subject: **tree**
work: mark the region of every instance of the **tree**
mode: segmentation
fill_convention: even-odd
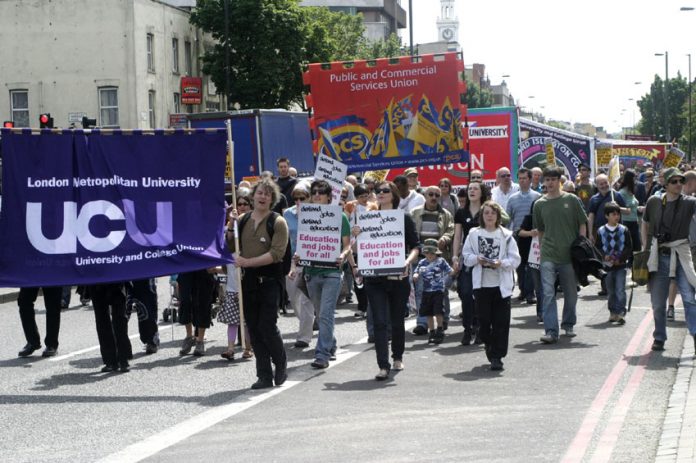
[[[326,8],[300,7],[297,0],[229,0],[229,37],[225,37],[224,18],[224,0],[199,0],[191,16],[191,23],[212,35],[217,42],[213,48],[206,51],[203,57],[203,72],[209,75],[224,95],[226,84],[225,61],[225,46],[230,48],[230,75],[229,104],[238,103],[241,108],[286,108],[295,103],[302,103],[302,67],[311,62],[323,62],[354,58],[364,43],[362,17],[330,11]]]
[[[366,41],[363,42],[355,57],[358,59],[367,59],[390,58],[407,55],[403,47],[399,38],[396,34],[391,34],[386,40]]]
[[[230,71],[231,88],[227,89],[229,97],[228,104],[238,103],[242,108],[265,108],[286,107],[298,99],[302,88],[300,65],[305,58],[304,16],[295,0],[237,0],[229,2],[229,37],[225,37],[224,18],[224,0],[199,0],[197,8],[192,13],[191,22],[213,36],[218,43],[203,56],[203,72],[209,75],[220,90],[226,88],[225,59],[225,44],[230,48]]]
[[[490,89],[482,89],[480,85],[472,82],[464,74],[464,78],[466,83],[466,103],[468,108],[476,108],[491,107],[493,102],[493,96]]]
[[[641,115],[641,119],[638,125],[639,132],[644,135],[650,135],[662,141],[681,140],[685,143],[684,133],[687,128],[688,112],[684,112],[688,103],[688,83],[679,73],[676,78],[669,79],[666,83],[658,74],[651,86],[649,93],[645,95],[637,102]],[[665,89],[667,93],[669,111],[667,115],[670,131],[670,140],[666,140],[665,111]]]

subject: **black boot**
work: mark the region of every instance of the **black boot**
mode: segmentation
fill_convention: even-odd
[[[471,344],[472,338],[472,334],[470,330],[465,330],[464,334],[461,341],[461,344],[467,346]]]

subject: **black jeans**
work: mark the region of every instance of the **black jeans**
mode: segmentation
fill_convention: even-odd
[[[205,269],[196,271],[179,274],[177,279],[179,291],[180,303],[179,323],[183,325],[190,324],[198,328],[209,328],[211,325],[211,305],[213,301],[216,282],[214,276],[210,274]]]
[[[35,313],[34,304],[38,296],[39,287],[27,287],[19,289],[18,302],[20,317],[25,337],[28,343],[37,348],[41,347],[41,339],[35,319]],[[46,317],[46,331],[45,346],[50,347],[57,348],[59,344],[58,339],[60,324],[61,301],[62,293],[62,287],[42,287]]]
[[[127,364],[129,359],[132,355],[132,348],[128,334],[128,319],[126,313],[126,299],[123,284],[117,283],[113,284],[100,284],[89,287],[94,309],[96,325],[102,359],[105,365]]]
[[[243,298],[245,319],[250,335],[256,361],[257,376],[260,380],[269,381],[273,380],[273,372],[272,365],[284,367],[288,364],[282,337],[277,325],[278,311],[278,305],[280,300],[282,287],[278,279],[270,279],[251,289],[243,285]]]
[[[457,291],[461,300],[462,312],[462,325],[465,331],[473,334],[474,330],[477,329],[479,322],[474,302],[473,295],[472,270],[473,269],[463,266],[458,276]]]
[[[389,370],[391,367],[388,355],[389,343],[387,330],[388,320],[391,320],[391,338],[392,359],[397,360],[402,360],[405,346],[404,309],[407,303],[410,292],[410,285],[408,277],[401,280],[389,280],[385,277],[377,277],[375,278],[365,278],[364,287],[366,291],[373,317],[376,355],[379,368]]]
[[[489,358],[495,358],[500,359],[506,356],[508,348],[509,333],[511,314],[511,310],[510,297],[502,298],[499,288],[482,288],[474,290],[475,301],[479,318],[479,333],[486,347],[486,352]]]
[[[156,280],[152,277],[151,279],[133,280],[128,290],[128,302],[134,305],[133,310],[137,312],[139,334],[142,343],[159,345],[159,340],[157,320],[158,316],[157,297]]]

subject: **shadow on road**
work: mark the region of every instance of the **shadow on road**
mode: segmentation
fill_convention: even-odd
[[[470,381],[485,380],[501,376],[505,371],[491,371],[488,363],[474,367],[469,371],[457,373],[448,373],[443,375],[443,377],[457,381],[469,382]]]
[[[574,341],[569,338],[561,336],[556,344],[545,344],[539,341],[532,341],[522,344],[518,344],[514,346],[520,353],[535,353],[541,350],[566,349],[583,349],[597,347],[599,344],[589,344],[587,343]]]
[[[377,381],[373,378],[361,380],[355,380],[342,383],[324,383],[324,391],[341,391],[345,392],[356,391],[368,391],[384,389],[384,388],[396,386],[394,379],[391,375],[387,381]]]

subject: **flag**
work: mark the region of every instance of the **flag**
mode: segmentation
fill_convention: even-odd
[[[327,156],[340,161],[342,160],[338,152],[336,151],[332,136],[328,130],[322,127],[318,127],[318,129],[321,134],[324,148],[325,146]]]
[[[400,116],[395,114],[395,103],[393,98],[383,113],[382,119],[370,142],[369,152],[370,156],[389,157],[398,157],[399,155],[394,132],[394,120],[399,120]]]
[[[437,112],[426,95],[423,95],[418,110],[408,134],[406,137],[416,143],[432,147],[438,143],[441,130],[438,125],[438,116]]]
[[[621,175],[619,165],[619,157],[614,155],[609,163],[608,174],[609,184],[612,186],[618,181]]]

